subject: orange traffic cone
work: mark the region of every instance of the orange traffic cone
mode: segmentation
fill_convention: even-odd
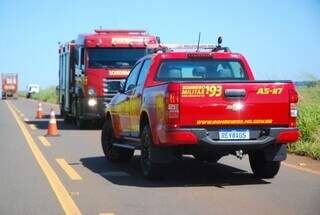
[[[48,129],[47,136],[57,136],[59,135],[58,132],[56,120],[54,111],[52,110],[54,109],[51,109],[50,116],[49,124],[48,125]]]
[[[38,102],[38,106],[36,114],[36,118],[38,119],[42,119],[43,117],[43,111],[41,102]]]

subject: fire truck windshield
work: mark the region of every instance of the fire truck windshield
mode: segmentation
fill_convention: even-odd
[[[88,50],[89,64],[89,68],[128,68],[133,66],[136,61],[145,55],[145,51],[147,51],[143,48],[92,48]]]

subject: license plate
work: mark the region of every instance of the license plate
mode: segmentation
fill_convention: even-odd
[[[220,130],[219,133],[219,139],[222,140],[246,140],[250,139],[250,134],[249,130]]]

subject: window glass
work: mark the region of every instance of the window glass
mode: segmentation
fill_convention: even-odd
[[[146,52],[145,48],[90,48],[88,50],[89,64],[89,68],[129,68],[133,66],[136,62],[146,54]]]
[[[242,65],[239,61],[235,60],[205,59],[194,59],[190,60],[164,60],[161,64],[158,71],[156,78],[158,80],[163,80],[168,81],[173,80],[180,80],[184,81],[191,80],[201,81],[210,80],[247,80],[247,76],[245,71]]]
[[[127,79],[125,87],[125,92],[132,89],[132,87],[136,85],[136,83],[139,72],[141,64],[142,63],[138,63],[131,71],[128,77],[127,78]]]
[[[137,86],[144,84],[147,74],[148,71],[150,67],[151,61],[150,59],[146,59],[144,62],[140,72],[137,84]]]
[[[84,65],[84,48],[81,48],[81,65]]]

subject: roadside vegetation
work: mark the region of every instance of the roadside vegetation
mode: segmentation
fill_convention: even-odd
[[[58,103],[58,98],[55,87],[53,86],[43,89],[41,89],[39,93],[33,94],[32,93],[31,99],[39,100],[51,103]],[[25,97],[26,99],[26,92],[20,92],[19,95],[21,97]]]
[[[319,81],[309,86],[298,87],[299,97],[299,109],[298,126],[301,130],[301,140],[295,144],[289,145],[289,152],[294,153],[300,155],[305,155],[311,157],[315,159],[320,160],[320,81]]]

